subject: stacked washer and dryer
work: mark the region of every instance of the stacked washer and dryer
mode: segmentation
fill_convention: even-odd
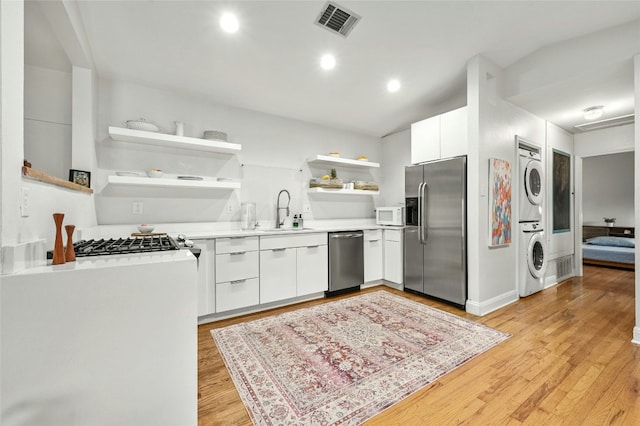
[[[542,290],[544,286],[544,276],[546,268],[544,231],[542,221],[544,193],[544,176],[541,158],[541,148],[532,144],[523,142],[521,138],[517,138],[519,161],[518,173],[519,177],[519,217],[518,274],[518,285],[520,298]]]

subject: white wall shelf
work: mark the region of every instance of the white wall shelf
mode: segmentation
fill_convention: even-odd
[[[158,146],[183,149],[219,153],[232,155],[241,152],[241,144],[195,138],[152,132],[110,126],[108,130],[111,139],[118,141]]]
[[[158,188],[187,188],[206,189],[229,190],[240,189],[241,185],[240,182],[223,182],[212,180],[192,181],[194,180],[183,180],[168,178],[128,177],[130,176],[108,176],[108,185],[113,186],[155,187]]]
[[[325,155],[317,155],[307,159],[308,164],[321,165],[329,165],[345,167],[356,168],[379,168],[380,164],[379,163],[361,160],[349,159],[342,158]]]
[[[369,190],[345,189],[334,189],[320,188],[314,187],[316,188],[308,188],[307,191],[308,194],[321,194],[344,195],[379,195],[379,191]]]

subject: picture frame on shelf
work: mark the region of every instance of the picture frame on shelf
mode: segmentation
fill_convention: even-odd
[[[69,169],[69,181],[84,187],[90,188],[91,178],[91,172],[74,169]]]

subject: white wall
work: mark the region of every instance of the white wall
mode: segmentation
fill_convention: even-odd
[[[617,226],[634,226],[634,152],[627,152],[614,154],[588,157],[583,159],[583,178],[582,182],[583,198],[582,212],[583,216],[583,224],[604,226],[603,217],[615,217]]]
[[[242,189],[234,192],[210,193],[133,190],[126,191],[107,189],[96,197],[99,224],[132,223],[234,221],[239,220],[239,206],[242,201],[257,202],[258,220],[270,222],[275,220],[275,204],[279,189],[288,189],[292,195],[291,214],[302,212],[303,206],[309,204],[311,211],[305,215],[305,219],[351,218],[373,217],[375,199],[371,196],[307,195],[304,189],[311,177],[318,177],[328,173],[330,167],[309,166],[306,161],[311,156],[338,150],[343,158],[355,158],[364,154],[373,162],[381,162],[381,143],[380,139],[257,112],[225,106],[202,98],[123,82],[99,80],[98,169],[95,186],[100,192],[105,184],[107,175],[119,171],[144,171],[150,168],[161,168],[165,173],[242,179]],[[192,152],[115,142],[107,136],[108,126],[121,126],[125,120],[144,118],[157,124],[166,132],[175,132],[175,121],[185,122],[185,136],[201,137],[204,130],[219,130],[228,133],[228,141],[241,144],[243,150],[236,156],[222,156],[218,154]],[[380,170],[354,171],[337,167],[338,176],[346,181],[355,179],[380,181]],[[144,215],[132,215],[132,201],[144,202]]]
[[[516,273],[519,260],[517,249],[518,244],[517,201],[518,203],[517,156],[515,136],[520,136],[542,147],[545,147],[545,121],[501,99],[497,88],[500,87],[501,70],[483,57],[478,56],[471,59],[468,64],[469,149],[468,164],[468,248],[468,277],[469,299],[467,306],[468,311],[477,315],[483,315],[518,299]],[[497,158],[509,161],[512,168],[512,240],[511,245],[489,248],[489,215],[488,194],[489,158]],[[543,149],[543,163],[547,160]]]
[[[632,151],[634,150],[634,123],[628,125],[620,126],[580,133],[574,135],[575,145],[575,157],[588,157],[598,155]]]
[[[390,206],[405,205],[405,192],[404,179],[405,167],[411,164],[411,129],[407,129],[387,136],[382,139],[382,143],[381,182],[382,180],[381,193],[378,205]]]
[[[24,74],[24,155],[34,168],[45,172],[53,176],[66,180],[71,166],[72,147],[71,122],[72,74],[66,72],[33,66],[25,65]]]
[[[640,52],[634,56],[634,79],[635,101],[635,115],[636,119],[634,128],[635,132],[635,141],[634,145],[635,149],[634,156],[634,160],[635,164],[640,164],[640,120],[637,118],[640,117]],[[635,300],[636,304],[635,313],[635,325],[633,333],[633,342],[640,345],[640,296],[640,274],[635,274]],[[635,167],[634,174],[634,181],[635,187],[634,192],[635,206],[634,210],[635,216],[635,223],[640,223],[640,169]]]

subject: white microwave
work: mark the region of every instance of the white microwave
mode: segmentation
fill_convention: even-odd
[[[376,222],[378,225],[399,226],[403,226],[405,218],[404,217],[404,213],[405,209],[401,206],[396,206],[392,207],[378,207],[376,210]]]

